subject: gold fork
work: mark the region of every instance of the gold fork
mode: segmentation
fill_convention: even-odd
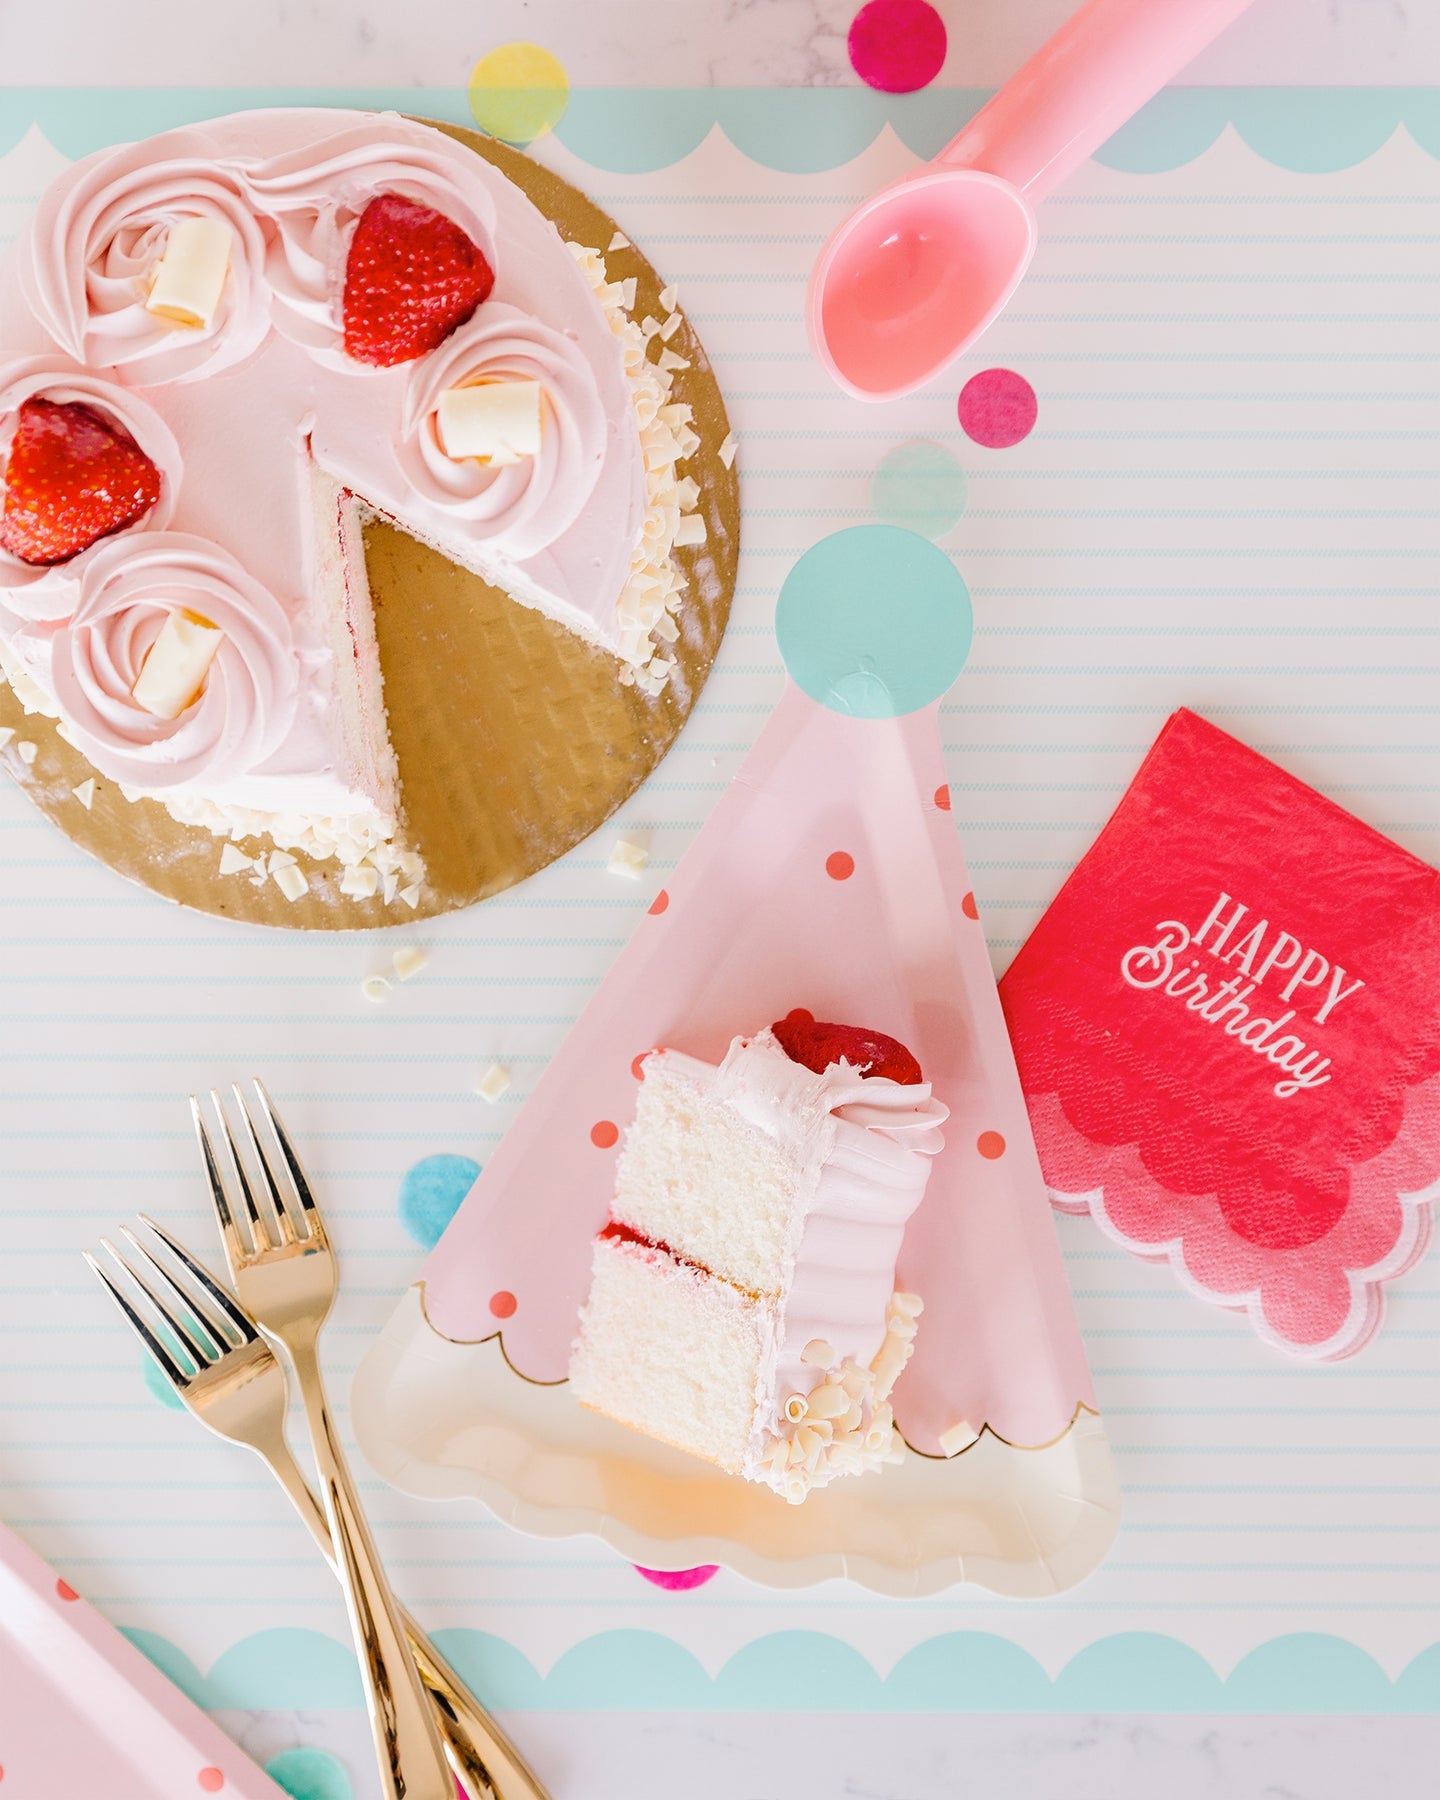
[[[336,1263],[300,1163],[257,1082],[257,1093],[286,1178],[278,1181],[237,1086],[235,1091],[251,1161],[266,1189],[269,1218],[259,1205],[218,1097],[212,1094],[227,1166],[223,1174],[198,1105],[192,1107],[231,1278],[242,1307],[268,1338],[286,1348],[299,1384],[320,1479],[321,1491],[362,1673],[380,1770],[395,1800],[453,1800],[453,1783],[446,1771],[442,1745],[406,1640],[397,1604],[382,1569],[327,1402],[318,1356],[318,1335],[332,1308],[338,1285]],[[228,1195],[233,1190],[243,1202],[244,1232]]]
[[[140,1221],[170,1255],[174,1269],[128,1228],[121,1229],[140,1263],[127,1259],[106,1239],[103,1247],[150,1303],[149,1318],[91,1254],[88,1262],[187,1409],[215,1435],[254,1451],[271,1469],[320,1550],[337,1574],[330,1532],[323,1512],[284,1437],[289,1388],[284,1367],[230,1293],[172,1236],[143,1214]],[[471,1800],[548,1800],[542,1786],[501,1731],[478,1706],[458,1676],[409,1615],[401,1613],[421,1677],[444,1735],[447,1759]]]

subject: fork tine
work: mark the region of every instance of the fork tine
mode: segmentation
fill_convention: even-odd
[[[214,1303],[244,1343],[257,1340],[258,1332],[253,1322],[222,1284],[218,1283],[190,1252],[153,1219],[144,1213],[137,1215],[140,1221],[166,1248],[177,1262]],[[162,1265],[157,1264],[172,1286],[176,1285]]]
[[[255,1253],[260,1253],[270,1247],[270,1232],[257,1204],[254,1192],[218,1091],[211,1089],[210,1096],[224,1146],[226,1159],[242,1197]]]
[[[223,1356],[225,1345],[215,1349],[206,1341],[211,1334],[199,1335],[193,1324],[194,1310],[189,1308],[190,1316],[165,1300],[141,1268],[125,1257],[109,1239],[101,1237],[101,1247],[149,1300],[160,1321],[196,1365],[197,1372],[202,1372]]]
[[[322,1244],[327,1242],[324,1226],[305,1173],[284,1125],[263,1084],[258,1078],[253,1078],[252,1083],[260,1107],[283,1157],[311,1235]]]
[[[293,1218],[287,1206],[280,1184],[257,1134],[254,1122],[239,1084],[232,1084],[232,1092],[239,1110],[242,1126],[251,1155],[261,1174],[273,1208],[283,1242],[293,1246],[298,1240]]]
[[[210,1134],[197,1098],[192,1094],[189,1099],[191,1113],[228,1264],[232,1274],[246,1263],[250,1254],[234,1217],[218,1164]]]
[[[172,1355],[101,1264],[89,1251],[83,1251],[84,1259],[109,1293],[118,1308],[178,1394],[183,1397],[194,1377],[181,1368]]]

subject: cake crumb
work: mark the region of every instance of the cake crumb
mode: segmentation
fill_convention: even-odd
[[[96,781],[91,777],[71,790],[74,798],[88,811],[92,809],[96,791]]]
[[[726,436],[719,448],[718,454],[722,465],[729,470],[734,464],[738,445],[734,433],[730,432]]]
[[[422,886],[417,882],[400,890],[398,898],[408,906],[411,910],[415,910],[418,906]]]
[[[474,1092],[493,1106],[511,1086],[511,1079],[508,1069],[497,1063],[491,1063],[476,1082]]]
[[[947,1457],[953,1456],[977,1442],[979,1435],[967,1421],[961,1419],[947,1429],[937,1440],[940,1448]]]
[[[392,958],[392,965],[397,979],[403,982],[409,980],[419,973],[427,966],[429,958],[425,951],[415,946],[406,946],[394,951]]]
[[[272,855],[271,864],[271,872],[276,883],[287,900],[293,903],[309,891],[309,885],[306,877],[292,859],[278,867],[274,867],[275,859]]]
[[[622,838],[617,840],[611,851],[606,872],[638,881],[649,859],[648,851],[627,839]]]
[[[27,740],[20,740],[16,746],[17,752],[21,760],[25,765],[29,766],[35,763],[38,753],[38,747],[35,742]]]
[[[223,846],[219,868],[220,875],[228,875],[255,868],[254,859],[241,851],[232,843],[228,843]]]
[[[607,254],[613,252],[631,247],[630,241],[618,228],[614,233],[607,249]]]
[[[373,974],[361,981],[362,992],[367,1000],[375,1004],[383,1003],[389,991],[391,984],[383,975]]]

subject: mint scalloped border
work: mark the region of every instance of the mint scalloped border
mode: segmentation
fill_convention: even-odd
[[[886,123],[920,156],[931,157],[988,96],[985,90],[939,87],[900,97],[858,88],[742,89],[646,89],[639,105],[635,89],[577,88],[555,133],[570,151],[594,167],[630,174],[672,165],[700,143],[715,124],[753,161],[788,173],[834,169],[862,152]],[[1199,88],[1168,87],[1100,150],[1098,161],[1137,174],[1173,169],[1197,158],[1229,123],[1256,153],[1278,167],[1302,173],[1326,173],[1352,166],[1374,153],[1401,126],[1430,155],[1440,161],[1440,88]],[[407,111],[462,124],[473,123],[465,88],[348,89],[228,88],[37,88],[0,89],[0,154],[14,146],[33,122],[56,148],[71,156],[233,110],[274,105],[346,106]]]
[[[591,1637],[564,1654],[544,1676],[513,1645],[477,1630],[435,1631],[434,1641],[485,1704],[497,1710],[585,1711],[861,1712],[1355,1714],[1440,1714],[1440,1642],[1419,1654],[1393,1682],[1368,1653],[1334,1636],[1309,1633],[1278,1637],[1250,1652],[1224,1680],[1198,1653],[1169,1636],[1144,1631],[1110,1636],[1079,1652],[1053,1681],[1029,1653],[1002,1637],[972,1630],[938,1636],[909,1651],[884,1678],[855,1649],[828,1635],[800,1631],[772,1634],[743,1647],[713,1678],[690,1652],[660,1633],[623,1629]],[[350,1647],[316,1631],[288,1628],[260,1632],[233,1645],[204,1676],[180,1649],[159,1634],[131,1629],[124,1634],[193,1700],[209,1710],[350,1710],[364,1704]]]

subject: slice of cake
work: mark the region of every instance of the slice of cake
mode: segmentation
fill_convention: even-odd
[[[884,1034],[822,1023],[801,1010],[752,1037],[736,1037],[719,1068],[667,1048],[644,1058],[638,1107],[620,1156],[610,1220],[594,1244],[592,1282],[569,1367],[573,1390],[582,1404],[801,1503],[811,1489],[897,1459],[904,1452],[888,1401],[910,1351],[922,1299],[895,1291],[895,1268],[906,1223],[920,1203],[948,1109],[934,1098],[911,1052]]]

